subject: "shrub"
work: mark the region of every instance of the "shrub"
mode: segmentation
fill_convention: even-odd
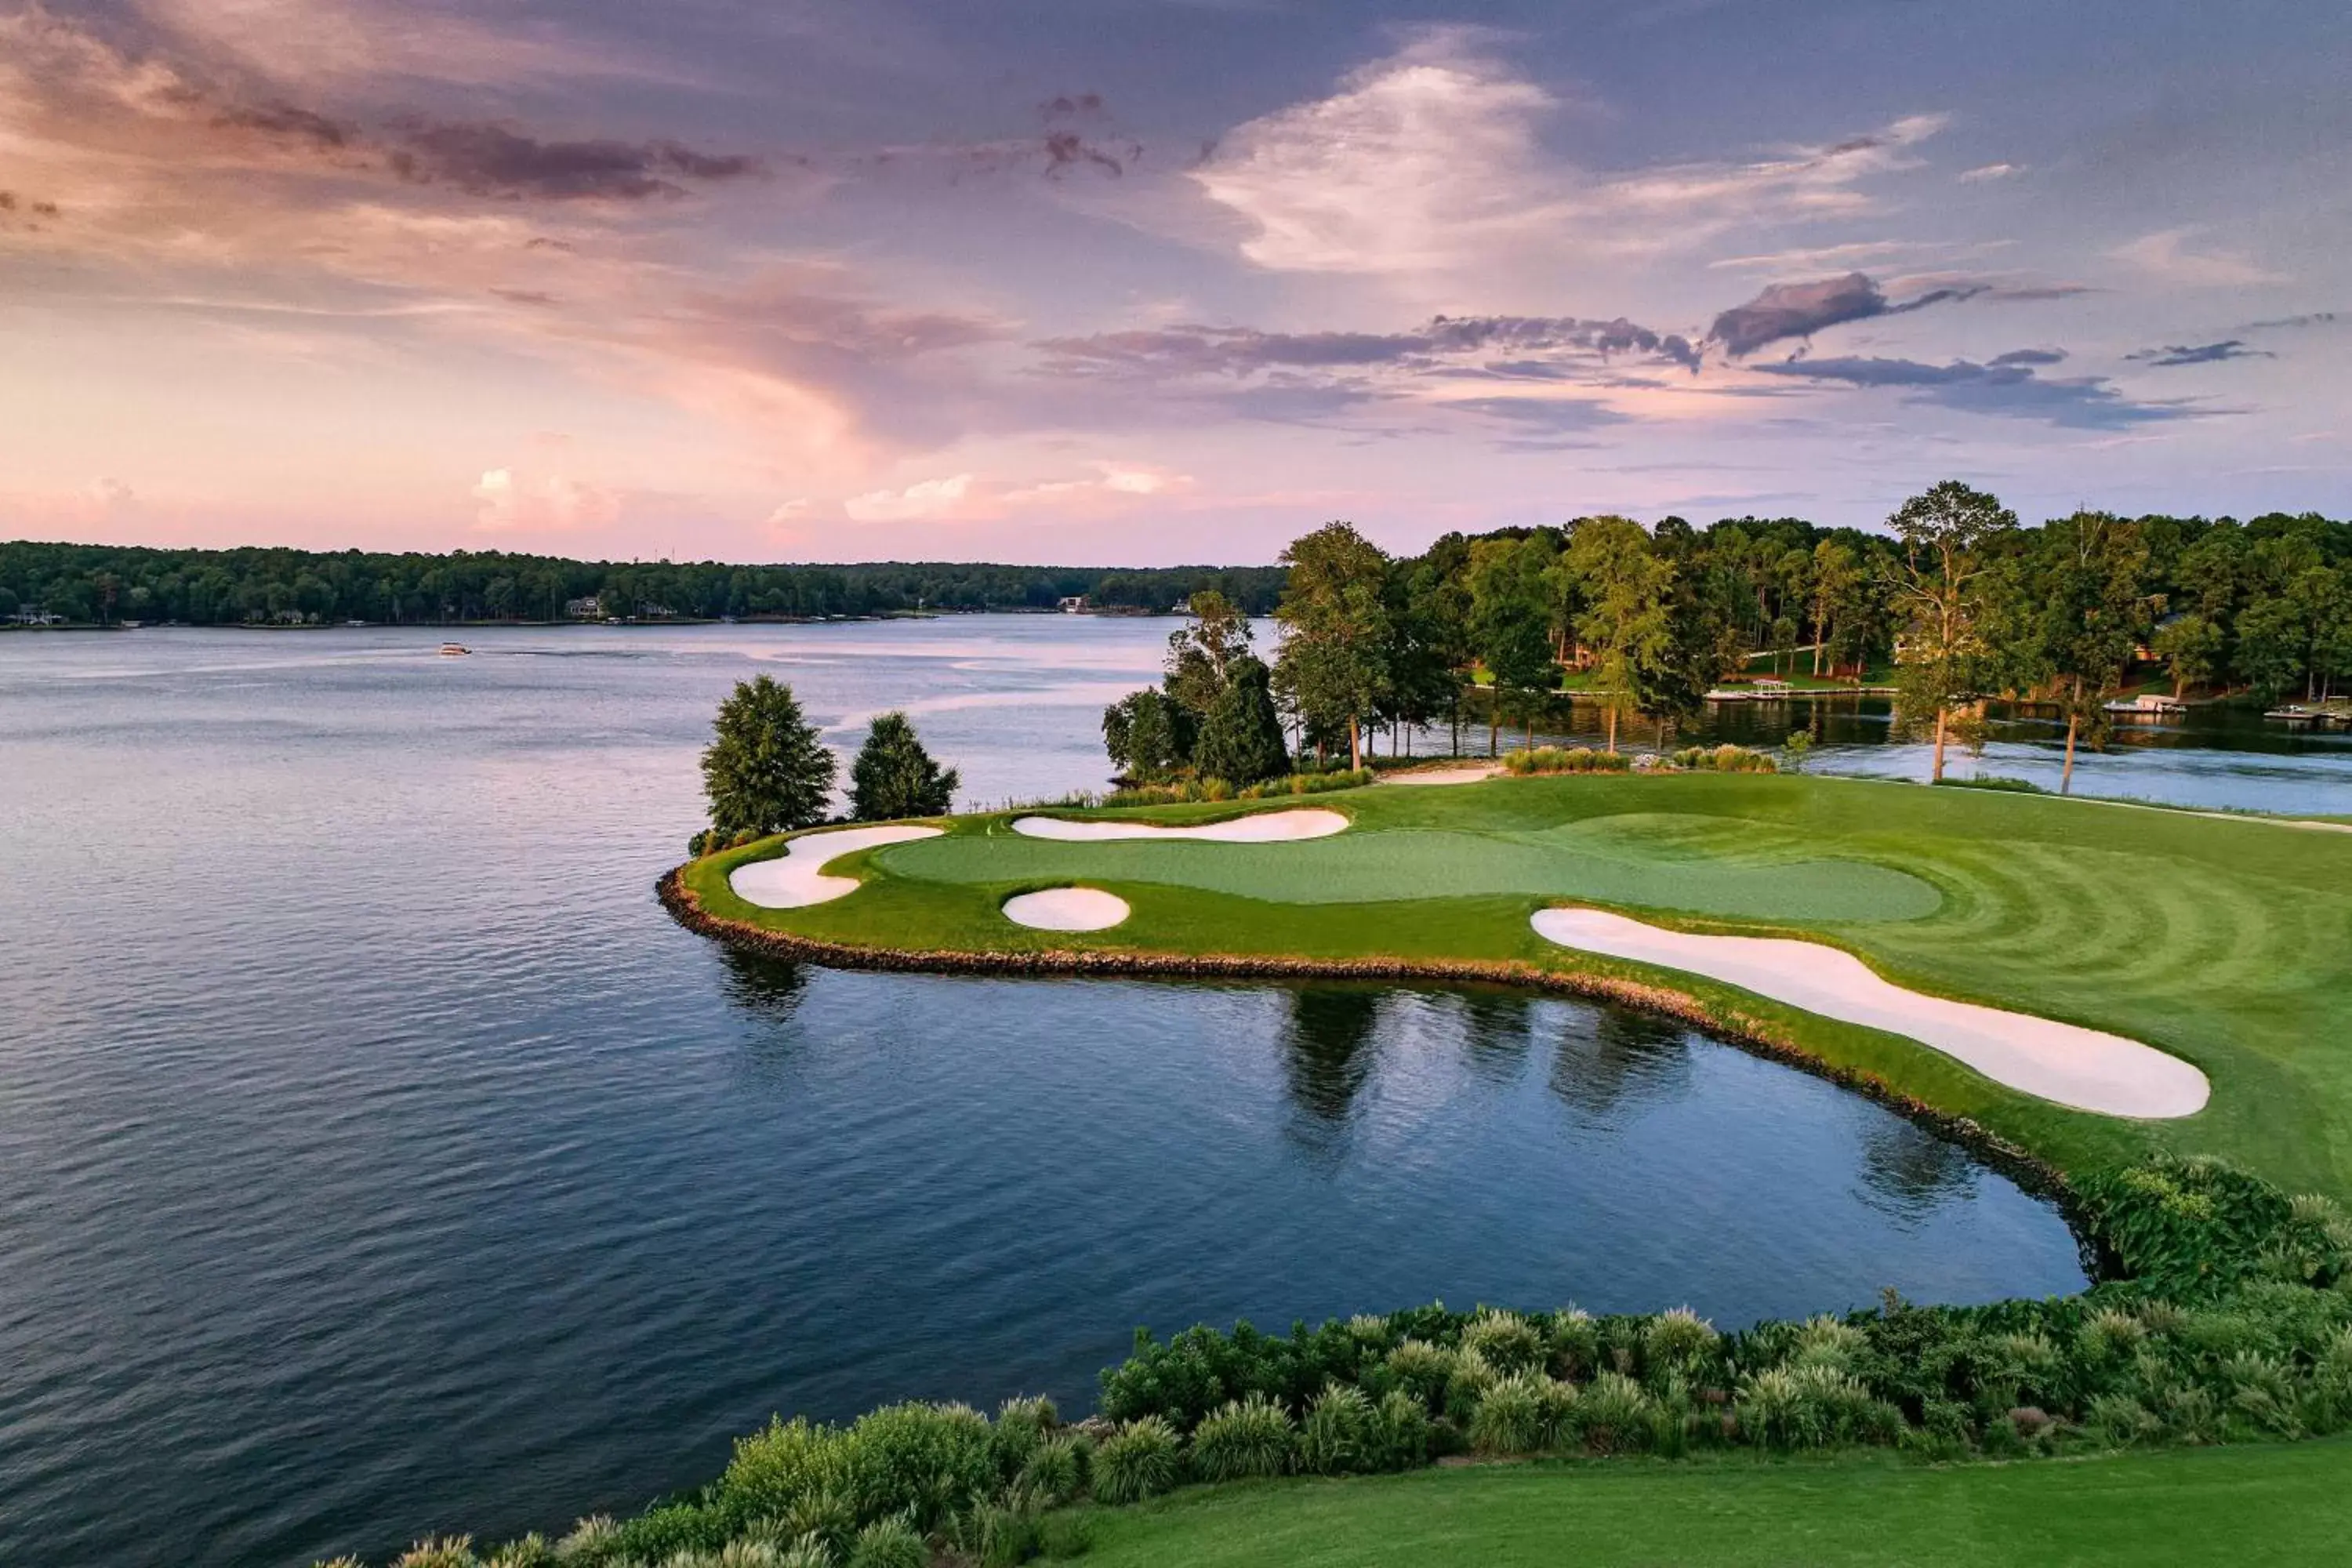
[[[1686,1306],[1662,1313],[1651,1320],[1643,1339],[1646,1363],[1657,1367],[1686,1369],[1715,1350],[1719,1338],[1712,1325]]]
[[[1402,1470],[1425,1464],[1430,1453],[1432,1438],[1430,1417],[1424,1403],[1401,1389],[1385,1394],[1377,1406],[1366,1452],[1366,1468],[1377,1470]],[[2352,1394],[2352,1373],[2347,1373],[2347,1394]]]
[[[485,1561],[485,1568],[551,1568],[558,1561],[555,1552],[540,1534],[532,1532],[495,1551]]]
[[[1533,1453],[1552,1446],[1556,1404],[1550,1394],[1551,1381],[1538,1373],[1521,1373],[1496,1382],[1478,1397],[1466,1431],[1473,1448],[1485,1455],[1517,1456]]]
[[[930,1556],[922,1536],[904,1519],[892,1518],[872,1522],[859,1532],[846,1558],[846,1568],[929,1568]]]
[[[1126,1423],[1098,1444],[1092,1458],[1092,1489],[1097,1500],[1110,1504],[1126,1504],[1171,1489],[1181,1478],[1181,1457],[1176,1431],[1166,1421],[1156,1415],[1146,1415]]]
[[[1620,773],[1629,771],[1633,762],[1629,755],[1581,747],[1565,749],[1545,746],[1509,753],[1504,761],[1508,771],[1518,775],[1555,773]]]
[[[1601,1353],[1600,1327],[1589,1312],[1571,1307],[1554,1313],[1549,1322],[1548,1335],[1552,1350],[1552,1366],[1556,1373],[1564,1377],[1585,1377],[1599,1368]]]
[[[1084,1489],[1087,1479],[1087,1450],[1080,1436],[1075,1434],[1056,1434],[1044,1438],[1027,1457],[1014,1479],[1014,1490],[1047,1508],[1071,1500]]]
[[[1296,1451],[1296,1434],[1286,1411],[1261,1394],[1231,1403],[1199,1424],[1192,1436],[1191,1459],[1193,1469],[1202,1479],[1213,1481],[1283,1475],[1292,1465]]]
[[[1728,743],[1711,748],[1694,747],[1677,751],[1671,759],[1671,765],[1678,770],[1731,773],[1773,773],[1779,771],[1777,761],[1769,753]]]
[[[1059,1424],[1058,1410],[1049,1398],[1040,1397],[1009,1399],[1003,1404],[993,1427],[994,1444],[1000,1473],[1009,1478],[1018,1473],[1045,1439]]]
[[[1497,1371],[1507,1374],[1543,1364],[1548,1351],[1543,1335],[1531,1322],[1513,1312],[1486,1310],[1476,1314],[1462,1331],[1460,1344],[1465,1352],[1475,1352]]]
[[[471,1536],[461,1535],[446,1538],[430,1538],[417,1542],[394,1561],[394,1568],[477,1568],[478,1560],[471,1548]]]
[[[788,1423],[773,1416],[768,1427],[736,1441],[732,1459],[719,1482],[719,1496],[736,1517],[745,1519],[784,1515],[813,1493],[836,1491],[845,1480],[845,1449],[841,1432],[832,1427],[814,1426],[803,1417]]]
[[[1621,1372],[1602,1372],[1578,1394],[1569,1423],[1586,1446],[1601,1454],[1641,1447],[1651,1436],[1657,1405],[1636,1381]]]
[[[835,1568],[839,1557],[835,1550],[820,1541],[811,1538],[802,1538],[781,1549],[776,1561],[776,1568]]]
[[[1048,1559],[1060,1560],[1085,1555],[1093,1546],[1094,1526],[1092,1519],[1087,1514],[1047,1514],[1041,1523],[1041,1547],[1043,1555]]]
[[[1308,1472],[1325,1475],[1382,1468],[1372,1456],[1378,1447],[1373,1404],[1359,1387],[1333,1383],[1314,1399],[1300,1426],[1297,1446],[1297,1468]]]
[[[1444,1409],[1446,1391],[1456,1361],[1453,1352],[1419,1339],[1407,1338],[1387,1355],[1383,1365],[1397,1387],[1420,1402],[1426,1409]]]
[[[862,1522],[904,1514],[918,1530],[937,1529],[974,1498],[992,1495],[998,1479],[993,1434],[986,1419],[965,1405],[909,1403],[880,1408],[859,1418],[848,1431],[845,1443],[846,1491]]]
[[[782,1514],[773,1518],[779,1532],[795,1543],[815,1541],[832,1554],[845,1551],[855,1536],[859,1522],[856,1509],[845,1492],[833,1486],[807,1492],[793,1501]]]

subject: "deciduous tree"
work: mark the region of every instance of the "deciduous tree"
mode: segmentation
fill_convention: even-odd
[[[1897,660],[1904,710],[1918,722],[1932,715],[1933,749],[1932,780],[1941,781],[1954,708],[1977,693],[1986,668],[1988,652],[1979,629],[1987,609],[1985,574],[2000,538],[2017,528],[2016,516],[1990,495],[1949,479],[1906,501],[1888,521],[1903,552],[1892,588],[1905,623],[1904,644]]]

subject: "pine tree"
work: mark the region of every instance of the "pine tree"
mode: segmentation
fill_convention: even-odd
[[[739,682],[731,695],[721,703],[714,724],[715,739],[702,754],[701,764],[715,831],[729,838],[745,832],[765,835],[814,826],[827,816],[836,764],[834,755],[819,742],[817,730],[807,721],[790,688],[761,673],[750,682]]]
[[[864,822],[943,815],[949,813],[960,779],[956,770],[943,770],[930,758],[904,713],[892,711],[876,717],[851,772],[852,816]]]

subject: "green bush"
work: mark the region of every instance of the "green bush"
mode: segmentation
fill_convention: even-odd
[[[1564,749],[1547,746],[1508,753],[1504,761],[1509,772],[1520,775],[1556,773],[1620,773],[1629,771],[1633,763],[1630,755],[1581,747]]]
[[[971,1500],[993,1495],[999,1481],[993,1432],[984,1416],[964,1405],[908,1403],[881,1408],[860,1417],[848,1430],[845,1444],[845,1489],[861,1521],[879,1521],[904,1514],[919,1531],[938,1530]]]
[[[1467,1436],[1477,1453],[1495,1456],[1517,1456],[1533,1453],[1554,1446],[1557,1406],[1550,1380],[1539,1373],[1521,1373],[1496,1381],[1479,1396],[1467,1426]]]
[[[1074,1499],[1087,1485],[1088,1451],[1081,1436],[1066,1433],[1045,1437],[1028,1456],[1014,1477],[1013,1489],[1017,1494],[1034,1500],[1041,1507],[1051,1508]]]
[[[1482,1310],[1462,1331],[1461,1348],[1477,1352],[1487,1363],[1505,1374],[1541,1366],[1547,1359],[1548,1346],[1540,1331],[1528,1320],[1513,1312]]]
[[[1678,770],[1750,773],[1771,773],[1779,772],[1779,763],[1769,753],[1727,743],[1710,748],[1694,747],[1675,752],[1670,760],[1671,766]]]
[[[1166,1420],[1155,1415],[1146,1415],[1126,1423],[1098,1444],[1092,1458],[1092,1489],[1097,1500],[1114,1505],[1129,1503],[1172,1489],[1181,1478],[1181,1456],[1176,1431]]]
[[[903,1519],[884,1519],[868,1525],[859,1532],[846,1558],[846,1568],[929,1568],[930,1553],[917,1529]]]
[[[1299,1469],[1327,1475],[1386,1468],[1380,1458],[1382,1449],[1374,1405],[1360,1387],[1333,1383],[1313,1401],[1300,1425],[1297,1452]]]
[[[1937,786],[2045,795],[2049,791],[2030,781],[2004,776],[1979,774],[1967,777],[1948,776],[1932,781]]]
[[[1292,1467],[1297,1452],[1297,1434],[1288,1415],[1279,1405],[1261,1394],[1233,1402],[1202,1420],[1192,1434],[1190,1458],[1192,1469],[1202,1480],[1216,1481],[1283,1475]]]
[[[1428,1461],[1432,1447],[1431,1419],[1424,1403],[1400,1389],[1383,1395],[1377,1405],[1365,1456],[1365,1468],[1381,1471],[1402,1470],[1416,1468]],[[2347,1387],[2352,1387],[2352,1377],[2347,1377]]]

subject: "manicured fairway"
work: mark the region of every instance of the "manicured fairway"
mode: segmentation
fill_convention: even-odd
[[[2115,1164],[2156,1147],[2218,1152],[2290,1188],[2352,1196],[2352,835],[2043,797],[1827,778],[1695,774],[1511,778],[1441,789],[1369,789],[1314,798],[1353,819],[1347,833],[1300,844],[1055,843],[1011,835],[1002,816],[955,819],[946,836],[842,858],[828,869],[868,879],[855,895],[807,910],[757,910],[728,893],[724,873],[772,844],[694,863],[685,883],[707,913],[832,943],[934,952],[1078,952],[1443,963],[1489,963],[1651,983],[1694,998],[1726,1027],[1781,1040],[1947,1111],[1969,1116],[2069,1169]],[[2212,1102],[2196,1117],[2149,1124],[2070,1111],[2005,1089],[1915,1042],[1821,1018],[1699,978],[1571,952],[1536,937],[1528,918],[1552,902],[1587,902],[1692,930],[1811,937],[1848,949],[1901,986],[2110,1031],[2179,1055],[2210,1075]],[[1000,913],[1006,896],[1073,881],[1107,889],[1134,910],[1118,927],[1082,935],[1024,931]],[[1132,814],[1171,823],[1230,816],[1236,806],[1181,806]]]
[[[2066,1565],[2318,1563],[2345,1561],[2352,1530],[2352,1445],[2339,1439],[2282,1447],[2200,1450],[1927,1469],[1874,1456],[1817,1464],[1612,1461],[1423,1471],[1396,1477],[1231,1486],[1096,1516],[1096,1546],[1081,1560],[1097,1568],[1830,1568],[1833,1565],[2046,1568]]]

